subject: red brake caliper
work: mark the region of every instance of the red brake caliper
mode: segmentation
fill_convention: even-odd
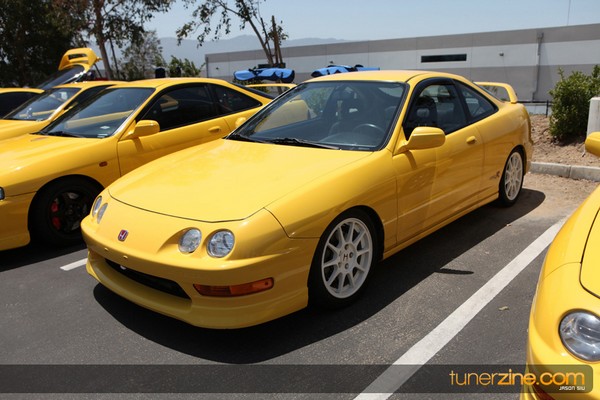
[[[59,217],[57,216],[52,216],[51,221],[54,227],[58,230],[60,230],[61,226],[61,221]],[[58,199],[54,199],[54,200],[51,205],[50,210],[53,215],[59,211],[59,206]]]

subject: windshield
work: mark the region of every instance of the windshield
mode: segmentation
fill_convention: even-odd
[[[387,143],[395,117],[403,100],[406,89],[405,84],[396,82],[364,81],[343,81],[314,82],[305,83],[285,93],[232,134],[227,139],[272,143],[283,145],[318,147],[333,149],[372,151],[380,149]]]
[[[11,112],[4,119],[34,121],[42,121],[51,117],[54,112],[81,90],[80,88],[59,88],[46,91],[41,95],[27,102]]]
[[[103,138],[112,136],[129,116],[144,103],[147,98],[153,93],[154,89],[148,88],[119,88],[113,89],[109,88],[79,107],[75,108],[64,114],[43,130],[40,134],[55,136],[67,136],[93,138]]]
[[[52,75],[45,81],[36,87],[43,89],[48,89],[61,84],[68,83],[78,80],[82,76],[86,70],[82,65],[77,64],[66,68],[62,70],[58,71]]]

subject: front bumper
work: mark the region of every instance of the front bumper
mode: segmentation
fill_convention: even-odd
[[[291,313],[305,307],[308,302],[307,278],[318,239],[290,239],[269,212],[262,211],[250,217],[251,221],[212,224],[181,219],[149,212],[125,205],[113,200],[100,225],[88,216],[82,223],[82,231],[89,250],[87,266],[88,273],[113,292],[141,306],[199,327],[216,328],[239,328],[259,324]],[[206,233],[220,229],[231,229],[236,235],[236,246],[230,255],[221,259],[208,256],[203,245],[192,254],[183,254],[178,250],[177,241],[181,234],[191,224]],[[229,297],[217,297],[200,295],[193,284],[212,285],[237,285],[256,281],[273,277],[274,285],[268,290],[243,296]],[[127,240],[119,241],[119,231],[126,227],[128,232]]]

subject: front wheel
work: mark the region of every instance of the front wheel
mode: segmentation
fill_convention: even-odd
[[[309,295],[311,303],[327,307],[339,307],[347,304],[354,300],[363,291],[375,260],[376,243],[374,234],[375,230],[370,218],[363,212],[359,210],[353,210],[337,217],[325,231],[320,240],[312,262],[309,278]]]
[[[81,242],[80,222],[89,213],[92,203],[101,189],[90,182],[76,179],[67,179],[52,183],[39,192],[32,202],[29,215],[29,229],[33,239],[39,242],[62,246],[72,245]]]
[[[505,166],[499,186],[499,201],[502,206],[510,206],[515,203],[521,191],[524,177],[524,163],[521,151],[514,149],[509,156]]]

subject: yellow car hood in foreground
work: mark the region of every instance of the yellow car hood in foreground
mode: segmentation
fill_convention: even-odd
[[[109,190],[112,197],[129,205],[157,213],[189,219],[208,222],[240,220],[246,218],[280,198],[331,172],[373,154],[368,152],[347,151],[244,142],[231,140],[219,140],[169,155],[136,170],[111,185]]]
[[[587,202],[592,201],[591,210],[593,213],[595,207],[596,214],[593,220],[594,222],[589,232],[583,256],[580,281],[584,288],[596,296],[600,298],[600,223],[599,219],[600,199],[600,187],[590,197]]]

